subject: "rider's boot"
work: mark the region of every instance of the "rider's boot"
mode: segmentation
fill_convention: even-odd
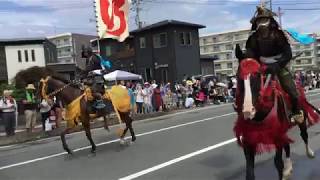
[[[291,122],[300,124],[304,122],[304,114],[302,110],[298,107],[298,102],[297,98],[291,98],[292,106],[292,112],[290,118]]]

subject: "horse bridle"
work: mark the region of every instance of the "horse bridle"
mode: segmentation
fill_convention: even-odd
[[[71,82],[56,90],[48,94],[47,93],[48,82],[51,77],[49,76],[48,75],[45,79],[41,79],[40,82],[42,84],[41,91],[41,96],[45,99],[47,100],[48,99],[51,97],[55,96],[56,95],[71,85],[74,82]]]

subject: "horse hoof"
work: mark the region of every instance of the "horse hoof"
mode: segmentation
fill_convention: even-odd
[[[283,178],[283,180],[287,180],[290,179],[291,176],[293,172],[293,167],[291,159],[286,159],[284,163]]]
[[[306,152],[307,157],[310,159],[314,159],[315,157],[315,153],[313,151],[313,149],[312,151],[309,147]]]
[[[125,145],[126,143],[127,142],[123,139],[120,139],[120,145]]]
[[[73,151],[72,151],[68,149],[66,150],[68,154],[69,155],[73,155]]]

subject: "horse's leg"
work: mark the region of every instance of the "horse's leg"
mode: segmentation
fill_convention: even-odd
[[[108,127],[107,117],[105,116],[103,116],[104,120],[104,128],[108,131],[110,132],[109,125]]]
[[[282,153],[283,149],[281,148],[277,148],[275,158],[274,156],[274,161],[276,168],[278,172],[279,178],[279,180],[282,180],[283,178],[284,163],[282,157]]]
[[[286,154],[286,158],[284,163],[284,167],[283,174],[284,179],[289,178],[291,175],[293,170],[292,163],[290,156],[290,145],[288,144],[284,146],[284,150]]]
[[[68,128],[64,130],[60,135],[63,147],[64,150],[69,154],[73,154],[71,150],[69,148],[66,142],[65,135],[69,133],[73,128]]]
[[[132,125],[133,120],[128,113],[127,118],[127,123],[126,124],[128,125],[125,125],[129,128],[131,136],[132,136],[132,142],[135,142],[136,140],[135,132],[134,131]]]
[[[311,159],[311,158],[315,158],[315,154],[311,148],[309,146],[308,138],[307,125],[306,118],[304,122],[304,123],[298,125],[300,130],[300,135],[302,138],[305,144],[306,151],[306,155]]]
[[[96,151],[96,146],[92,138],[90,128],[90,119],[88,116],[83,122],[82,120],[83,125],[87,138],[90,142],[91,146],[92,146],[91,153],[95,153]]]
[[[243,147],[246,160],[246,180],[255,180],[254,170],[255,160],[255,156],[254,149],[253,149],[248,146],[245,146]]]

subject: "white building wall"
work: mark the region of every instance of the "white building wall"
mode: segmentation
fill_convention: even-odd
[[[23,45],[21,46],[6,46],[5,48],[7,63],[8,79],[9,84],[20,70],[26,69],[33,66],[37,66],[44,67],[45,65],[45,61],[44,46],[42,45]],[[19,62],[18,53],[19,49],[21,52],[21,62]],[[35,61],[33,61],[32,56],[32,50],[34,50],[35,57]],[[26,62],[25,49],[28,53],[28,62]]]

